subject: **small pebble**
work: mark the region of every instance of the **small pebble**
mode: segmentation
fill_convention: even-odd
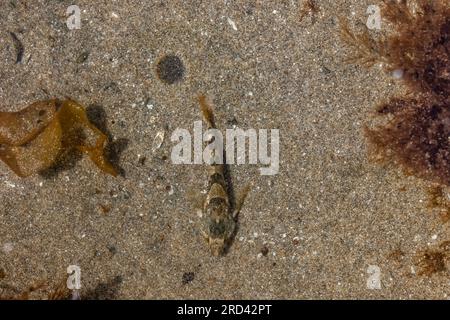
[[[392,72],[392,74],[393,78],[399,80],[403,78],[404,71],[401,69],[397,69]]]
[[[11,252],[14,248],[14,244],[9,242],[8,242],[3,245],[3,252],[7,254]]]
[[[227,21],[234,31],[237,31],[238,30],[236,25],[234,21],[229,18],[227,18]]]
[[[159,131],[156,135],[153,142],[152,151],[154,152],[160,148],[162,146],[164,139],[165,134],[164,131]]]

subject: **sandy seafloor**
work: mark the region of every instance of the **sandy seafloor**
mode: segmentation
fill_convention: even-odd
[[[309,15],[299,22],[300,1],[104,1],[25,1],[13,0],[0,2],[0,111],[17,111],[37,100],[69,96],[87,106],[103,106],[107,127],[114,140],[125,139],[129,141],[118,162],[126,174],[117,178],[102,174],[85,156],[71,168],[49,177],[38,175],[23,179],[18,177],[4,164],[0,163],[0,267],[4,276],[0,281],[0,294],[15,294],[44,279],[54,286],[65,276],[67,265],[78,265],[81,269],[81,297],[121,299],[200,298],[274,299],[333,298],[446,299],[450,294],[449,273],[419,276],[413,260],[420,250],[434,247],[449,237],[448,228],[427,205],[426,183],[413,177],[406,177],[399,169],[382,167],[368,161],[363,128],[377,104],[401,91],[402,85],[377,66],[367,69],[344,62],[349,52],[340,41],[338,20],[340,16],[365,23],[367,6],[374,1],[318,1],[321,10],[312,20]],[[242,128],[280,128],[280,173],[273,176],[261,176],[257,165],[231,165],[231,174],[237,191],[250,181],[254,185],[243,207],[236,240],[226,256],[217,259],[211,255],[198,231],[198,219],[190,194],[205,189],[206,167],[201,165],[175,165],[171,163],[171,134],[177,127],[192,130],[194,121],[201,119],[196,98],[201,92],[213,99],[218,127],[224,129],[235,123]],[[183,80],[170,86],[156,76],[156,62],[167,53],[181,57],[186,69]],[[73,3],[82,9],[81,30],[67,30],[65,11]],[[367,289],[368,269],[372,264],[380,268],[381,290]],[[15,64],[16,52],[9,32],[14,32],[23,43],[25,50],[22,63]],[[160,149],[152,151],[153,139],[162,129],[167,134]],[[401,258],[392,258],[397,249],[405,253]],[[33,298],[45,298],[46,292],[34,293]],[[84,62],[78,58],[86,52],[90,53]]]

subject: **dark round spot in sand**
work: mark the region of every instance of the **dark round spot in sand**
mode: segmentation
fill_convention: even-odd
[[[168,84],[173,84],[177,82],[182,80],[185,72],[184,64],[180,58],[174,55],[167,55],[160,59],[157,65],[157,74],[160,80]]]
[[[183,274],[182,279],[182,283],[185,285],[189,283],[194,280],[195,275],[194,272],[187,272]]]

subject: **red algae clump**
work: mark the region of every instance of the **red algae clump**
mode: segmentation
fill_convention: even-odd
[[[373,128],[366,128],[366,135],[368,139],[371,156],[376,160],[398,164],[406,173],[450,187],[450,4],[443,0],[429,0],[401,1],[383,0],[382,15],[392,26],[393,32],[377,40],[371,37],[368,30],[361,34],[353,34],[346,23],[342,23],[342,37],[355,51],[354,61],[369,66],[381,61],[388,72],[393,72],[402,79],[410,94],[404,97],[396,97],[379,106],[376,114],[385,122]]]
[[[427,276],[429,277],[437,273],[446,273],[448,270],[447,266],[447,262],[450,261],[450,241],[444,241],[435,249],[428,249],[420,253],[416,258],[416,266],[419,267],[418,276]]]

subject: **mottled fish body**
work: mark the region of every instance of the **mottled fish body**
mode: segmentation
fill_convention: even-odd
[[[202,233],[208,243],[213,255],[218,256],[223,254],[233,235],[236,223],[233,214],[230,209],[230,204],[224,172],[224,164],[221,164],[213,162],[208,168],[208,191],[203,205],[202,224]],[[199,102],[203,117],[208,129],[215,129],[213,112],[204,95],[199,96]],[[206,143],[211,143],[212,139]]]

